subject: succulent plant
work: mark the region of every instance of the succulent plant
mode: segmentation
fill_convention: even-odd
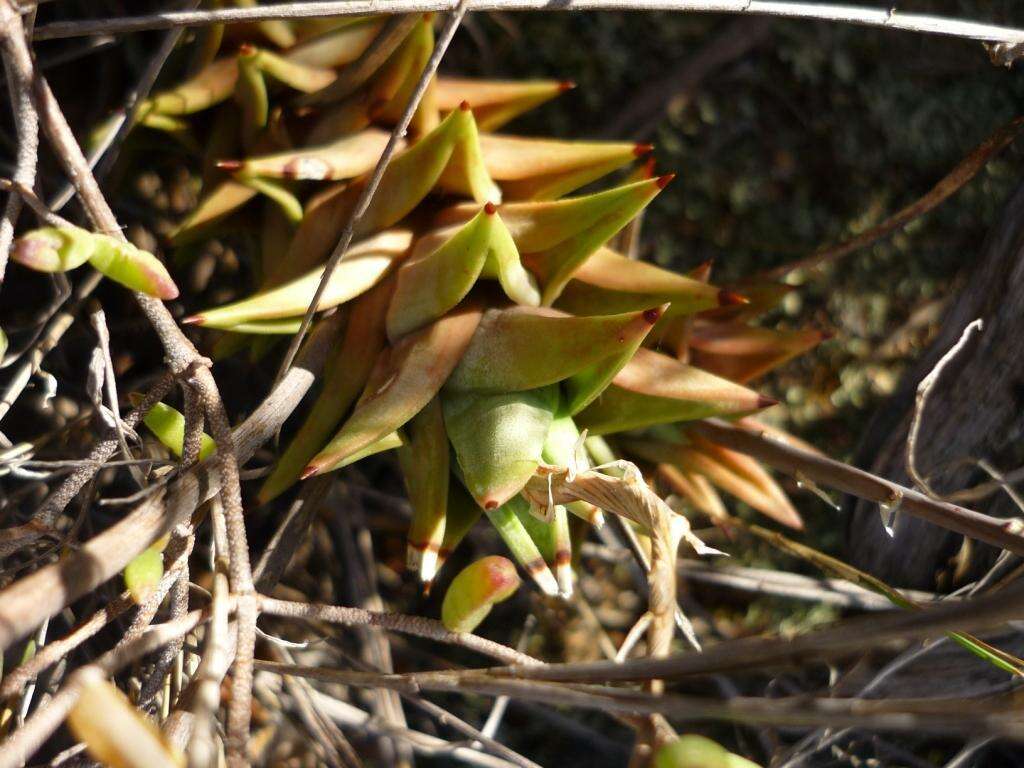
[[[568,514],[599,525],[602,510],[582,501],[544,508],[522,492],[539,471],[551,466],[583,468],[625,455],[645,463],[691,506],[715,518],[724,508],[715,486],[788,526],[802,525],[784,492],[757,463],[687,431],[686,423],[709,417],[747,419],[775,402],[747,387],[748,382],[822,340],[818,331],[778,331],[751,323],[780,300],[788,288],[771,284],[712,286],[707,265],[685,275],[629,258],[608,245],[673,178],[653,174],[653,163],[639,162],[653,147],[625,142],[574,142],[497,133],[507,122],[572,87],[563,81],[507,82],[438,77],[433,80],[368,207],[356,223],[353,243],[328,279],[316,311],[344,311],[347,326],[326,369],[318,398],[259,493],[267,503],[299,480],[332,471],[376,453],[396,448],[414,512],[408,539],[408,566],[428,583],[478,518],[486,516],[524,569],[549,594],[572,592]],[[234,336],[233,348],[295,334],[323,276],[326,260],[346,225],[432,48],[433,24],[428,15],[409,23],[406,35],[374,70],[356,63],[383,24],[379,18],[347,19],[306,40],[288,40],[277,52],[248,46],[202,66],[191,79],[146,101],[140,125],[170,132],[189,146],[205,146],[203,199],[173,237],[181,245],[209,236],[261,196],[280,212],[266,217],[257,285],[249,297],[194,313],[186,322]],[[193,137],[192,114],[213,113],[205,142]],[[618,171],[619,183],[601,182]]]

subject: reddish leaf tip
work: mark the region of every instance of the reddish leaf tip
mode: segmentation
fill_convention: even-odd
[[[496,501],[492,499],[485,502],[483,506],[485,510],[492,510],[498,507],[499,505]]]
[[[319,467],[315,465],[307,465],[303,470],[299,477],[300,480],[305,480],[315,475],[319,472]]]
[[[661,176],[657,178],[656,183],[659,189],[663,189],[675,178],[676,174],[674,173],[670,173]]]
[[[637,143],[634,147],[633,152],[635,156],[640,157],[649,153],[654,150],[654,145],[650,143]]]
[[[644,319],[649,323],[653,325],[659,320],[662,315],[662,310],[660,307],[656,307],[645,310],[643,314]]]
[[[243,166],[243,162],[239,160],[220,160],[216,162],[216,167],[229,172],[240,170]]]
[[[433,579],[423,582],[423,597],[429,597],[433,584]]]
[[[484,212],[488,215],[494,215],[497,210],[497,206],[492,202],[487,202],[484,207]]]
[[[238,51],[239,55],[246,56],[251,56],[255,54],[257,50],[253,44],[249,43],[242,43],[239,47]]]
[[[757,408],[760,409],[767,408],[778,404],[779,402],[777,399],[769,397],[765,395],[760,394],[758,395]]]
[[[827,341],[833,339],[836,335],[834,331],[828,330],[820,330],[820,337],[822,342]]]
[[[645,161],[642,172],[644,177],[648,179],[654,178],[655,174],[656,164],[656,159],[652,156]]]
[[[181,320],[181,324],[186,325],[201,325],[204,319],[202,315],[194,315],[186,317]]]
[[[576,89],[577,85],[574,81],[570,80],[564,80],[559,83],[559,90],[562,92],[569,90]]]
[[[733,291],[726,289],[721,289],[718,294],[718,298],[719,306],[734,306],[748,304],[749,300],[743,296]]]
[[[459,105],[460,110],[465,111],[470,111],[471,107],[468,101],[462,100]]]

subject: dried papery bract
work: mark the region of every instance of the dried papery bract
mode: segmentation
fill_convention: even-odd
[[[498,556],[489,556],[476,561],[465,568],[453,580],[446,593],[442,606],[442,621],[447,629],[454,632],[471,632],[484,620],[495,604],[507,599],[518,589],[520,581],[513,564],[505,558]]]
[[[183,756],[169,745],[155,725],[141,714],[117,688],[103,678],[98,670],[88,668],[76,676],[75,682],[80,688],[78,700],[68,717],[68,726],[77,739],[85,744],[92,757],[110,768],[183,768],[185,761]]]

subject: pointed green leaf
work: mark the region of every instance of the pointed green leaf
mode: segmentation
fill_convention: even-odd
[[[452,161],[457,148],[469,142],[476,143],[476,128],[469,110],[456,110],[433,131],[394,158],[383,175],[378,191],[357,226],[356,235],[362,236],[391,226],[410,213],[435,186],[446,166]],[[301,270],[324,260],[334,246],[365,184],[365,179],[360,179],[347,186],[334,188],[316,197],[307,204],[305,217],[297,232],[286,260],[288,269]],[[479,167],[463,169],[473,180],[473,197],[479,203],[500,199],[500,193]],[[473,154],[464,152],[459,156],[464,158]]]
[[[141,605],[149,596],[158,585],[164,574],[163,552],[153,546],[145,550],[128,563],[123,572],[123,578],[125,586],[136,605]]]
[[[217,60],[206,66],[192,78],[169,90],[160,93],[148,100],[139,112],[142,117],[150,112],[173,116],[192,114],[216,105],[230,98],[235,88],[239,72],[237,59],[234,56]]]
[[[284,185],[270,180],[258,178],[244,178],[240,181],[247,186],[266,196],[277,205],[288,221],[294,225],[299,223],[303,217],[303,210],[301,201]]]
[[[442,623],[451,632],[472,632],[484,619],[495,604],[508,598],[518,589],[520,581],[513,564],[505,558],[498,556],[489,556],[472,563],[460,572],[453,580],[446,593],[442,606]]]
[[[378,129],[369,129],[352,135],[343,137],[329,144],[259,156],[240,161],[229,160],[218,162],[219,167],[236,172],[241,177],[265,177],[300,180],[340,180],[351,179],[373,170],[388,142],[389,134]]]
[[[619,142],[598,142],[564,141],[503,135],[483,134],[480,138],[480,145],[485,165],[492,178],[499,182],[508,200],[553,200],[584,186],[634,161],[636,157],[650,150],[651,146]],[[470,100],[474,108],[476,115],[476,104]]]
[[[147,413],[143,419],[144,423],[164,446],[177,458],[182,458],[186,424],[184,415],[172,407],[158,401]],[[203,460],[213,453],[216,447],[212,438],[204,432],[201,437],[199,460]]]
[[[328,471],[346,458],[387,434],[401,427],[427,404],[439,390],[464,352],[480,320],[481,310],[477,305],[464,304],[426,327],[403,338],[383,352],[352,415],[332,441],[312,460],[303,473],[304,477]]]
[[[642,309],[669,302],[666,318],[688,315],[724,305],[735,300],[732,294],[716,287],[645,262],[628,258],[602,246],[575,271],[555,305],[573,314],[607,314]]]
[[[437,77],[436,82],[438,108],[443,112],[449,112],[458,108],[461,102],[466,101],[472,105],[481,131],[494,131],[521,114],[534,108],[573,87],[572,83],[564,81],[516,81],[482,80],[453,77]]]
[[[340,23],[335,27],[302,41],[284,53],[283,57],[292,62],[309,66],[323,68],[341,67],[359,59],[378,34],[386,19],[382,16],[358,18],[349,17],[341,18],[336,16],[333,20]]]
[[[259,194],[256,189],[229,178],[219,183],[206,195],[201,199],[197,207],[178,227],[172,235],[172,242],[177,246],[182,246],[200,239],[208,233],[212,226],[240,208]]]
[[[437,558],[436,572],[440,570],[446,560],[460,543],[468,532],[482,515],[482,510],[470,496],[461,482],[453,482],[450,478],[443,540]],[[428,590],[431,582],[427,581],[426,585]]]
[[[437,568],[437,555],[444,539],[450,472],[449,462],[450,453],[440,400],[435,396],[420,413],[413,417],[406,428],[407,442],[398,452],[413,514],[407,540],[407,569],[418,573],[422,581],[428,582],[433,579]]]
[[[491,394],[446,391],[442,397],[446,427],[470,493],[485,510],[496,508],[518,493],[536,470],[541,460],[542,450],[558,401],[558,388],[552,386],[522,392]]]
[[[333,271],[318,306],[319,311],[339,305],[361,294],[382,280],[397,260],[404,255],[412,240],[412,234],[406,230],[388,230],[352,246]],[[230,329],[242,323],[280,318],[290,318],[303,315],[313,299],[324,270],[320,267],[295,280],[234,303],[202,312],[189,318],[185,322],[209,327]]]
[[[572,317],[547,308],[515,307],[502,310],[488,310],[468,350],[449,380],[447,387],[453,390],[495,392],[520,391],[552,384],[580,372],[606,358],[620,354],[624,348],[639,342],[657,320],[657,313],[642,312],[588,317]]]
[[[706,737],[697,735],[685,735],[662,747],[655,756],[654,768],[760,768],[757,764],[727,750],[717,743]]]
[[[350,407],[362,391],[385,342],[384,317],[393,289],[392,281],[388,281],[375,287],[358,298],[353,304],[342,342],[325,366],[323,388],[302,426],[284,452],[259,492],[259,502],[265,503],[273,499],[293,484],[299,477],[311,458],[324,446]]]
[[[616,376],[601,396],[576,416],[576,424],[596,435],[600,435],[664,423],[705,418],[713,416],[751,413],[772,405],[776,402],[742,386],[650,350],[639,349],[633,358]]]
[[[515,558],[543,592],[551,596],[557,596],[559,592],[558,583],[547,563],[543,554],[522,521],[521,515],[529,516],[527,501],[520,496],[516,495],[500,506],[485,511],[485,513]]]

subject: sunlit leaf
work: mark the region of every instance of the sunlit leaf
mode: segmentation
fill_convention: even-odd
[[[760,768],[757,764],[740,756],[730,752],[717,743],[706,737],[697,735],[684,735],[662,747],[655,756],[654,768]]]
[[[518,589],[520,581],[513,564],[505,558],[498,556],[489,556],[476,561],[461,571],[453,580],[446,593],[442,606],[442,622],[450,632],[472,632],[484,619],[495,604],[508,598]]]
[[[157,726],[135,709],[124,694],[102,677],[99,671],[91,668],[78,676],[79,696],[67,719],[68,726],[76,740],[83,742],[92,757],[109,768],[180,768],[185,765],[184,756],[177,752],[164,737]]]
[[[384,278],[395,262],[405,254],[412,240],[412,233],[406,230],[389,230],[354,244],[335,268],[320,299],[317,309],[321,311],[341,304],[363,293]],[[230,329],[241,323],[279,318],[289,318],[303,315],[313,299],[324,270],[320,267],[295,280],[234,303],[202,312],[189,318],[185,322],[209,327]]]
[[[480,506],[487,510],[503,505],[521,489],[535,472],[541,460],[543,446],[558,403],[558,392],[555,386],[519,392],[492,394],[445,391],[442,397],[446,427],[464,477],[465,485]]]
[[[585,317],[575,317],[544,308],[514,307],[508,309],[487,311],[465,355],[452,374],[447,386],[453,390],[487,392],[506,392],[533,389],[557,382],[580,372],[609,357],[617,356],[625,348],[639,343],[657,320],[658,313],[641,312]]]
[[[467,492],[461,482],[453,482],[449,480],[448,500],[443,540],[438,553],[436,569],[439,571],[447,559],[482,515],[482,511],[480,507]],[[428,580],[427,589],[431,586]]]
[[[147,412],[143,419],[144,423],[163,445],[176,457],[182,458],[186,426],[184,415],[174,408],[159,401]],[[203,460],[213,453],[216,448],[214,440],[204,432],[201,437],[199,459]],[[137,395],[131,395],[133,404],[138,405],[142,398]]]
[[[523,516],[529,517],[529,503],[519,495],[510,498],[506,503],[484,512],[514,557],[544,593],[551,596],[556,596],[560,593],[558,583],[542,552],[524,524]]]
[[[369,379],[365,390],[352,415],[328,445],[314,457],[303,473],[303,477],[328,471],[353,454],[403,425],[424,407],[437,393],[464,352],[480,320],[481,310],[477,305],[466,303],[423,329],[407,335],[383,351]]]
[[[748,414],[775,404],[773,400],[746,388],[664,355],[640,348],[633,358],[616,376],[601,396],[577,415],[576,421],[580,428],[587,428],[592,434],[600,435],[664,423],[705,418],[718,415]]]
[[[298,480],[309,461],[326,443],[348,410],[363,390],[379,354],[385,343],[384,318],[393,287],[392,281],[388,281],[377,286],[358,298],[353,304],[342,341],[326,365],[322,390],[305,420],[260,490],[259,499],[262,504],[272,500]]]
[[[487,80],[453,77],[437,77],[436,82],[437,107],[443,112],[449,112],[455,109],[465,100],[472,104],[481,131],[494,131],[521,114],[534,108],[573,87],[572,83],[565,81],[513,81]]]
[[[179,226],[172,235],[172,241],[179,246],[190,243],[204,236],[212,226],[240,208],[259,194],[256,189],[233,179],[227,179],[216,185],[199,203],[197,207]]]
[[[440,400],[436,397],[406,425],[407,442],[399,449],[398,454],[413,513],[407,539],[407,569],[418,573],[422,581],[431,581],[436,573],[438,552],[443,542],[447,508],[450,473],[449,461],[450,453]]]
[[[175,299],[179,291],[161,261],[151,254],[116,238],[71,226],[41,228],[28,233],[17,240],[10,256],[13,260],[35,270],[47,272],[61,272],[78,267],[87,261],[96,269],[111,279],[129,288],[166,300]]]
[[[132,559],[124,569],[123,576],[125,586],[136,604],[142,604],[157,586],[164,575],[163,552],[159,549],[150,547]]]
[[[229,99],[234,91],[238,76],[238,60],[233,56],[214,61],[205,67],[190,79],[167,91],[161,92],[146,101],[140,111],[140,116],[150,112],[155,112],[164,115],[189,115],[206,109]]]
[[[476,126],[469,111],[460,109],[452,113],[434,130],[394,158],[389,164],[371,204],[358,223],[355,235],[362,236],[392,226],[414,209],[435,186],[442,172],[451,163],[456,163],[463,174],[475,200],[480,204],[500,199],[500,192],[486,174],[482,164],[466,164],[470,160],[479,155]],[[365,179],[361,178],[346,186],[336,187],[316,196],[307,203],[305,216],[286,259],[286,266],[294,274],[324,260],[337,241],[365,184]]]
[[[741,383],[745,383],[761,376],[791,359],[809,350],[830,336],[826,333],[812,329],[784,331],[738,324],[699,323],[694,326],[689,341],[691,362],[701,368]]]
[[[357,60],[364,52],[379,32],[385,21],[383,16],[368,18],[336,17],[332,20],[340,23],[335,28],[326,30],[319,34],[302,41],[282,54],[288,61],[313,67],[326,68],[340,67]]]

